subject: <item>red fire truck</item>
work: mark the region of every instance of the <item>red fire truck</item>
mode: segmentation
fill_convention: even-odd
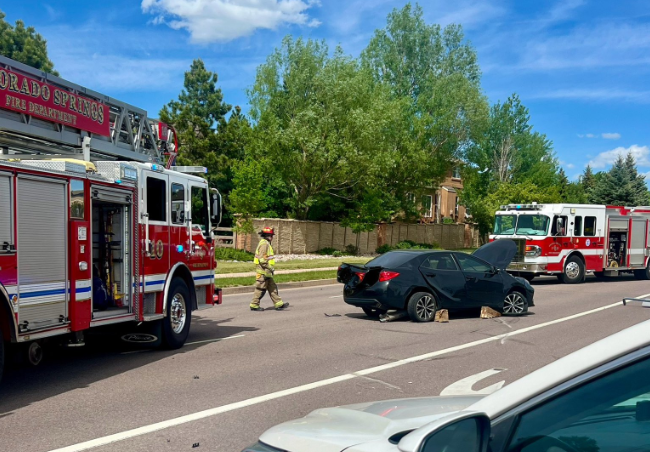
[[[84,333],[92,328],[129,322],[151,326],[149,333],[131,338],[155,340],[168,348],[182,347],[188,335],[193,311],[221,304],[221,291],[214,288],[215,261],[212,228],[220,223],[221,195],[209,186],[204,178],[189,173],[206,171],[200,167],[172,167],[176,152],[175,133],[172,128],[147,118],[145,111],[0,56],[0,338],[0,375],[5,343],[21,343],[31,364],[38,364],[42,355],[41,341],[59,336],[67,345],[84,345]]]
[[[593,272],[596,277],[617,276],[621,273],[633,273],[637,279],[650,279],[650,207],[622,207],[599,205],[562,204],[504,204],[496,214],[494,228],[490,240],[507,238],[515,240],[519,251],[507,271],[531,280],[538,275],[555,275],[564,283],[582,283],[587,272]]]

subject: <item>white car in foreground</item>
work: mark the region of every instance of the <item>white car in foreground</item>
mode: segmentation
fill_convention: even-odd
[[[552,363],[518,380],[487,396],[437,397],[383,401],[315,410],[304,418],[283,423],[264,432],[256,444],[246,448],[245,452],[485,452],[624,452],[650,452],[650,321],[646,321],[597,342]]]

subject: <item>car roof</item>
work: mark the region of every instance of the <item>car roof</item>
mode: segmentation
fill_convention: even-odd
[[[471,406],[467,409],[485,412],[492,419],[540,394],[591,370],[633,352],[650,346],[650,319],[598,341],[549,364],[504,387]]]

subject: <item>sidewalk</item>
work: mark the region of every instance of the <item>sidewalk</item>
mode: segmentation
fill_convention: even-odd
[[[299,269],[293,270],[279,270],[275,272],[275,275],[288,274],[303,273],[307,272],[330,271],[337,270],[339,267],[328,267],[324,268]],[[230,273],[216,274],[214,279],[227,278],[235,278],[244,277],[255,276],[255,271],[253,270],[249,272],[237,273]]]

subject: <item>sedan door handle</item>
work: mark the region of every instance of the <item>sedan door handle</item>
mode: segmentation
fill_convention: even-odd
[[[466,280],[469,281],[476,281],[479,279],[476,277],[466,277]]]

